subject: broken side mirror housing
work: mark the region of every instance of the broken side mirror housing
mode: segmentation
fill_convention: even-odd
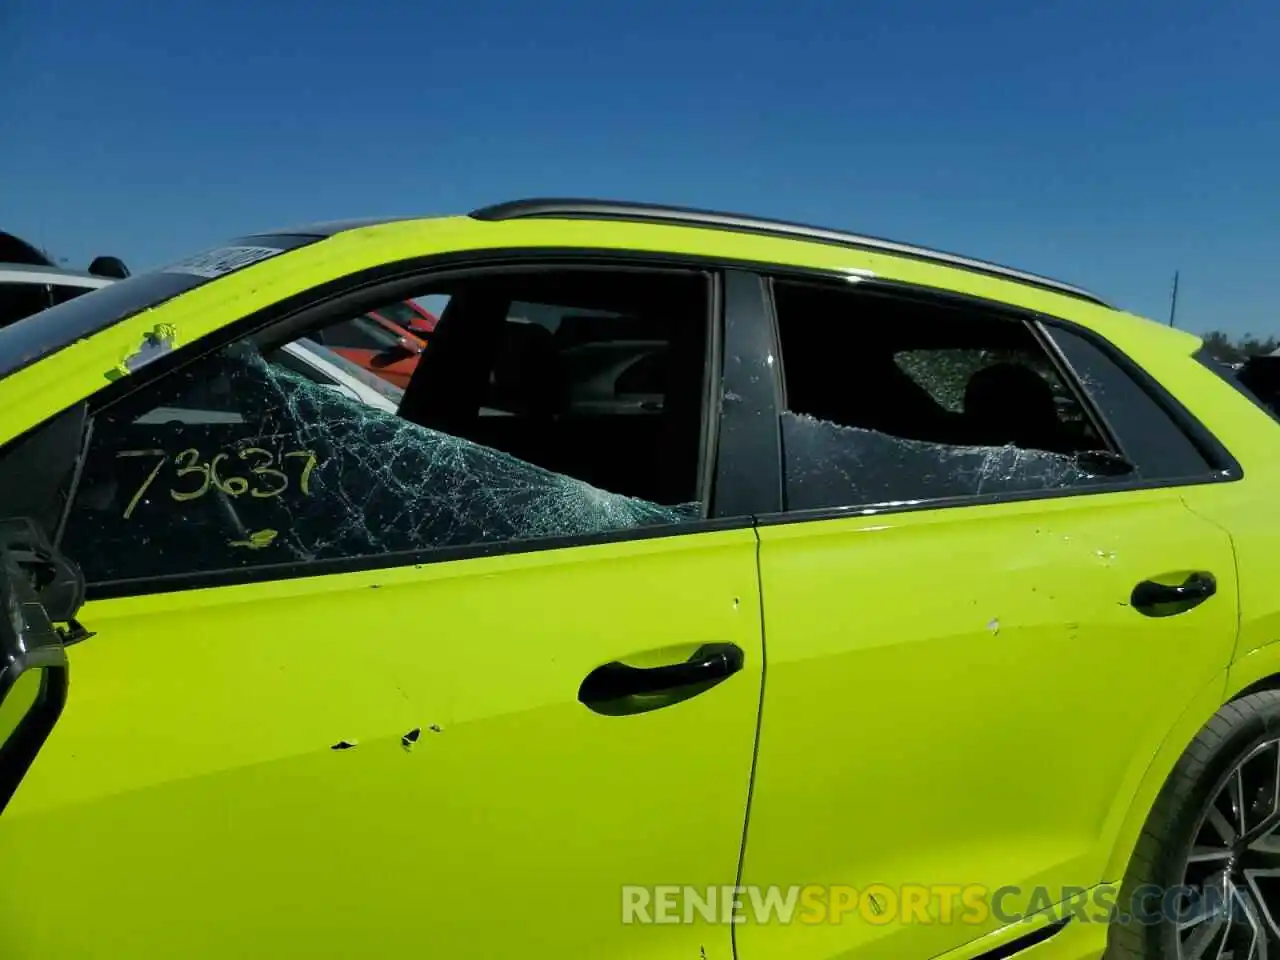
[[[55,626],[58,621],[73,622],[84,597],[84,580],[77,567],[59,556],[37,524],[29,519],[0,520],[0,812],[5,808],[63,713],[69,687],[69,665],[64,646],[64,633]]]

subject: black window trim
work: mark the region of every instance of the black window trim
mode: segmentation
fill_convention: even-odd
[[[1150,396],[1212,466],[1209,472],[1197,477],[1121,480],[1086,486],[860,504],[802,510],[757,511],[756,521],[759,527],[861,516],[881,516],[899,513],[1089,496],[1093,497],[1149,490],[1234,482],[1243,478],[1243,468],[1221,441],[1158,381],[1100,334],[1082,325],[1062,318],[999,301],[935,287],[873,277],[854,276],[778,266],[761,273],[770,301],[769,316],[776,316],[771,281],[854,283],[917,299],[933,300],[941,305],[952,304],[995,314],[1027,324],[1039,341],[1050,337],[1053,328],[1062,328],[1085,339],[1106,354]],[[1104,438],[1116,443],[1115,450],[1123,452],[1117,436],[1055,344],[1048,352],[1072,391],[1107,429]],[[781,412],[786,409],[782,386],[786,361],[780,355],[777,376]],[[780,484],[785,484],[785,462],[780,450],[776,466]]]
[[[1129,460],[1129,453],[1118,432],[1092,396],[1084,388],[1082,380],[1067,359],[1060,346],[1052,337],[1044,324],[1032,319],[1023,317],[1022,322],[1048,357],[1059,377],[1091,422],[1102,441],[1113,452]]]
[[[1221,440],[1157,379],[1106,338],[1092,329],[1054,317],[1040,315],[1037,320],[1051,338],[1053,328],[1059,328],[1088,342],[1113,362],[1131,379],[1180,430],[1211,468],[1205,479],[1197,482],[1234,482],[1244,478],[1243,467]],[[1165,485],[1192,485],[1198,481],[1180,478],[1172,481],[1154,481]]]
[[[716,398],[720,432],[719,455],[714,493],[717,511],[724,515],[753,516],[783,508],[781,420],[782,396],[778,375],[780,368],[778,343],[772,311],[772,299],[766,291],[766,279],[755,273],[729,268],[723,272],[725,297],[725,342],[721,390]]]
[[[707,350],[704,358],[703,433],[699,481],[715,478],[706,491],[708,515],[696,520],[597,533],[396,552],[357,557],[258,565],[252,567],[186,572],[150,578],[91,582],[87,587],[87,600],[146,596],[171,592],[394,569],[461,560],[645,540],[750,528],[755,520],[750,513],[726,513],[718,508],[718,497],[730,496],[742,472],[724,461],[733,459],[733,443],[724,444],[720,423],[724,370],[710,366],[729,355],[724,345],[726,272],[715,259],[605,249],[517,248],[431,255],[382,265],[336,279],[270,305],[229,324],[210,335],[161,357],[132,375],[107,385],[86,400],[90,416],[201,360],[231,342],[258,334],[266,329],[297,330],[321,321],[322,317],[360,309],[374,301],[433,282],[482,273],[523,272],[532,269],[577,269],[693,272],[707,275]],[[1,456],[23,439],[18,436],[0,452]]]

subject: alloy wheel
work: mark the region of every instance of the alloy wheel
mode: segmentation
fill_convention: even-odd
[[[1280,960],[1280,830],[1280,738],[1258,745],[1233,767],[1209,804],[1197,827],[1183,872],[1182,900],[1177,909],[1177,939],[1179,960]]]

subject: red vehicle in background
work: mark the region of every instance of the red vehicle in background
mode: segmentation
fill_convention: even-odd
[[[435,315],[412,301],[405,302],[382,308],[368,315],[386,320],[420,337],[432,333],[438,321]]]
[[[401,389],[406,387],[427,344],[427,338],[434,329],[438,318],[413,302],[408,301],[365,314],[345,323],[332,326],[315,338],[322,345]]]

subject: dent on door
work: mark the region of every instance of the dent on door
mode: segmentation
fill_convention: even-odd
[[[0,655],[0,812],[6,807],[60,717],[67,698],[69,678],[68,662],[63,645],[64,633],[55,626],[55,621],[70,622],[83,599],[83,581],[75,567],[60,558],[36,523],[24,519],[0,521]]]

